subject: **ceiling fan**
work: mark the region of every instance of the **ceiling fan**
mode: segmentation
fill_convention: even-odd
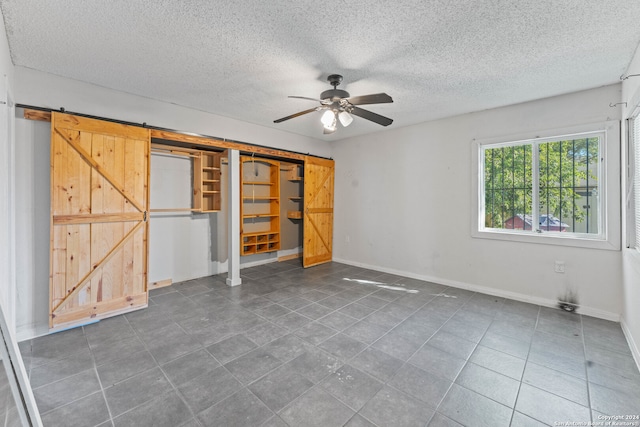
[[[320,106],[306,110],[275,120],[274,123],[278,123],[310,113],[316,111],[325,111],[321,119],[324,126],[324,134],[330,134],[336,131],[338,121],[345,127],[351,124],[353,120],[352,114],[385,126],[390,125],[394,120],[358,107],[358,105],[385,103],[392,103],[393,99],[385,93],[367,95],[351,97],[347,91],[336,88],[342,82],[343,77],[337,74],[333,74],[328,76],[327,80],[334,88],[321,93],[319,99],[299,96],[289,96],[289,98],[294,98],[303,99],[320,102]]]

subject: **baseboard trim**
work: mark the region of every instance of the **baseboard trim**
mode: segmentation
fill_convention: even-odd
[[[291,249],[281,250],[277,252],[278,258],[277,257],[278,262],[280,262],[294,259],[302,257],[302,247],[298,247]]]
[[[148,284],[148,290],[153,290],[172,285],[172,279],[170,278],[168,279],[153,282]]]
[[[280,262],[282,262],[300,258],[302,257],[302,253],[297,253],[293,254],[280,257],[278,257],[277,261]]]
[[[484,286],[431,276],[422,275],[404,271],[372,265],[334,257],[332,261],[354,266],[406,277],[430,282],[442,285],[481,293],[515,300],[551,308],[558,308],[556,300],[553,300]],[[602,319],[616,322],[620,322],[621,317],[620,314],[610,312],[590,307],[580,306],[577,311],[581,314]]]
[[[33,326],[22,328],[16,334],[16,338],[17,342],[21,342],[35,338],[41,336],[48,335],[49,332],[48,325],[42,326]]]
[[[269,258],[261,260],[256,261],[252,261],[240,264],[240,270],[245,269],[243,268],[248,268],[252,267],[271,263],[279,261],[277,257],[272,257],[274,258]]]
[[[640,348],[637,343],[636,343],[624,317],[622,317],[620,322],[623,333],[624,334],[631,351],[637,367],[640,371]]]

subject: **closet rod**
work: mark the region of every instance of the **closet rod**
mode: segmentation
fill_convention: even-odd
[[[317,158],[332,160],[332,158],[289,150],[262,145],[243,141],[230,139],[197,133],[189,132],[149,125],[145,122],[141,124],[122,120],[68,111],[63,107],[57,110],[51,108],[34,106],[25,104],[15,104],[15,108],[20,108],[33,110],[47,113],[56,112],[60,112],[87,118],[138,127],[159,131],[165,131],[180,134],[234,143],[270,150],[276,150],[297,155],[306,156],[311,156]],[[39,120],[47,120],[43,117],[40,117]],[[50,121],[50,116],[48,120]]]
[[[148,211],[151,213],[173,212],[198,212],[202,211],[200,209],[188,208],[161,208],[153,209],[153,208]]]
[[[177,150],[175,150],[159,148],[154,147],[155,144],[152,144],[151,149],[152,154],[160,154],[170,156],[187,157],[194,158],[199,157],[199,156],[195,154]]]

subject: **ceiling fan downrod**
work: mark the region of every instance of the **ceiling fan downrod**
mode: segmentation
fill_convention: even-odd
[[[339,100],[343,98],[349,98],[350,94],[346,91],[336,88],[342,81],[343,77],[337,74],[333,74],[328,76],[327,80],[333,87],[333,89],[327,90],[321,93],[320,98],[321,100],[334,102]]]

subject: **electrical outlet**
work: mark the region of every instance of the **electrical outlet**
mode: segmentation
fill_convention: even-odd
[[[563,261],[555,261],[555,265],[554,270],[556,273],[565,273],[565,262]]]
[[[350,236],[348,235],[345,236],[345,241],[346,243],[350,243]]]

